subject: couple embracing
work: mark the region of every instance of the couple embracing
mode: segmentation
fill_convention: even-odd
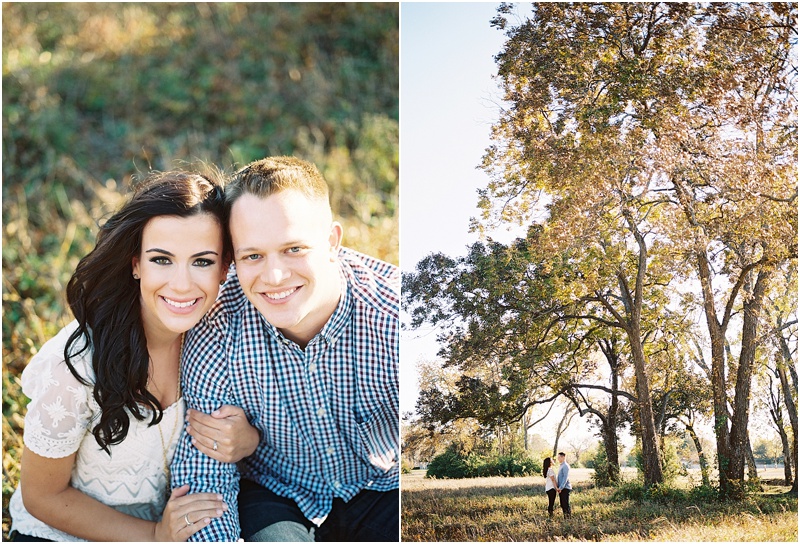
[[[314,541],[399,540],[398,330],[398,275],[396,267],[342,247],[342,226],[332,219],[327,184],[314,165],[292,157],[274,157],[251,163],[225,183],[210,176],[178,171],[151,176],[138,186],[129,200],[101,227],[95,248],[80,262],[67,287],[67,300],[76,319],[40,349],[22,374],[23,392],[31,399],[26,417],[20,483],[10,502],[13,541],[119,540],[160,541]]]
[[[558,494],[560,503],[565,518],[570,518],[572,513],[569,500],[571,489],[571,485],[569,479],[569,473],[570,467],[566,460],[566,456],[563,452],[559,452],[557,457],[559,465],[557,475],[552,465],[552,461],[550,457],[546,458],[543,463],[543,475],[545,478],[545,490],[549,500],[548,511],[550,517],[552,517],[554,512],[555,499]]]

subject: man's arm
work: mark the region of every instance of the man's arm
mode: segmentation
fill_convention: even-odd
[[[238,505],[239,475],[235,464],[222,463],[205,455],[192,445],[190,436],[183,431],[172,464],[172,488],[188,484],[192,493],[205,492],[222,494],[228,509],[221,518],[213,520],[210,525],[193,535],[192,541],[236,541],[239,537]],[[225,325],[204,320],[188,335],[182,365],[182,378],[183,396],[188,408],[208,413],[212,412],[224,404],[234,404],[228,378],[224,335]]]
[[[562,489],[565,484],[566,480],[566,466],[563,462],[558,470],[557,483],[557,487],[559,490]]]

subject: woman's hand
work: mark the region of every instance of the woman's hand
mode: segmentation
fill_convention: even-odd
[[[173,489],[171,496],[164,510],[161,521],[156,523],[154,531],[154,541],[186,541],[191,536],[209,524],[212,518],[221,517],[228,506],[222,501],[222,495],[207,493],[189,494],[190,485],[185,485],[178,488]]]
[[[192,443],[199,451],[216,460],[226,463],[235,463],[252,454],[257,447],[260,439],[259,431],[249,423],[242,409],[236,406],[224,405],[209,415],[192,409],[187,410],[187,432],[192,438]]]

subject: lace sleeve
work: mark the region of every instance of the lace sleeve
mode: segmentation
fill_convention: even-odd
[[[81,383],[72,375],[63,359],[63,345],[60,334],[45,345],[38,354],[34,356],[22,374],[22,391],[31,399],[25,419],[24,440],[26,446],[36,454],[49,458],[60,458],[65,457],[77,451],[86,433],[90,430],[95,410],[93,408],[92,388]],[[87,370],[85,357],[76,357],[73,364],[80,373]],[[59,343],[62,348],[59,354]]]

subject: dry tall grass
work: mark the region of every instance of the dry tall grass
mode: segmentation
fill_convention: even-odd
[[[542,477],[509,478],[485,478],[470,480],[424,480],[424,471],[415,471],[402,478],[402,537],[404,541],[496,542],[577,541],[797,541],[797,499],[784,496],[787,487],[769,487],[766,493],[755,496],[741,503],[665,503],[650,501],[614,500],[613,489],[594,489],[587,477],[589,471],[574,472],[572,497],[573,519],[564,520],[559,510],[551,520],[547,516],[547,498],[543,491],[544,481]]]

